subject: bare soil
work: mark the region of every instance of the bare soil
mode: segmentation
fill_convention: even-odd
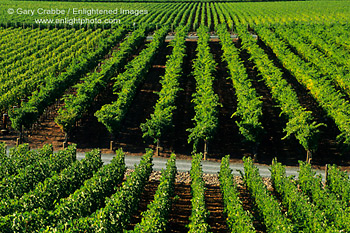
[[[182,233],[188,231],[187,225],[190,223],[191,209],[191,191],[190,174],[187,172],[178,172],[176,176],[175,185],[175,192],[167,226],[167,232],[172,233]],[[210,213],[207,221],[210,227],[210,231],[214,233],[224,232],[228,232],[228,228],[226,224],[226,217],[224,213],[224,209],[222,196],[218,175],[210,174],[204,174],[203,178],[205,182],[205,196],[206,208]],[[237,186],[239,193],[239,197],[243,204],[243,208],[247,211],[251,213],[254,219],[253,224],[258,233],[266,232],[266,228],[259,216],[255,204],[241,178],[242,177],[234,177],[234,181]],[[146,186],[141,198],[138,211],[134,215],[128,229],[133,229],[134,225],[140,222],[142,217],[141,213],[147,209],[147,205],[151,202],[159,184],[159,180],[161,176],[161,172],[157,171],[151,174],[149,182]],[[273,188],[270,179],[266,178],[262,178],[268,190],[273,193]],[[133,171],[128,169],[127,173]]]

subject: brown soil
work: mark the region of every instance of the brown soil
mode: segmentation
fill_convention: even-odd
[[[117,142],[116,146],[121,147],[126,151],[131,153],[135,153],[144,152],[145,147],[150,147],[150,142],[145,143],[145,141],[142,137],[143,134],[140,128],[140,124],[146,122],[146,119],[150,117],[154,110],[153,105],[154,107],[158,99],[158,95],[155,93],[161,91],[161,86],[159,82],[161,77],[165,74],[165,70],[166,56],[170,54],[173,48],[168,46],[168,43],[164,43],[156,57],[151,68],[146,76],[144,83],[142,84],[131,105],[131,107],[128,112],[122,128],[121,127],[120,133],[116,136]]]
[[[178,196],[173,204],[173,211],[177,212],[179,213],[171,213],[172,218],[169,226],[170,232],[185,232],[188,230],[185,226],[189,223],[189,218],[191,214],[191,203],[190,182],[191,184],[190,174],[187,172],[179,172],[176,177],[175,194]],[[226,219],[223,212],[224,208],[223,203],[219,180],[217,174],[204,174],[203,179],[205,183],[205,195],[206,209],[210,212],[209,217],[207,221],[210,227],[210,232],[227,232]],[[178,221],[179,217],[181,219]]]
[[[176,183],[175,184],[175,197],[172,205],[172,209],[170,213],[167,232],[172,233],[181,233],[189,231],[187,230],[189,229],[185,226],[189,224],[189,218],[191,214],[191,199],[190,184]]]
[[[259,73],[253,61],[249,60],[250,56],[246,50],[241,50],[240,56],[246,68],[248,76],[257,92],[258,96],[262,96],[263,106],[263,113],[262,124],[265,131],[258,149],[258,161],[265,164],[271,164],[272,158],[277,157],[280,162],[287,165],[297,164],[298,159],[305,160],[304,156],[299,155],[304,154],[302,146],[293,137],[284,140],[280,140],[285,136],[283,129],[286,124],[286,120],[283,116],[279,117],[281,111],[277,104],[272,97],[270,92]],[[237,41],[236,45],[239,49],[241,46],[241,41]]]
[[[62,148],[65,137],[64,133],[63,133],[59,127],[54,121],[55,117],[57,116],[57,112],[59,108],[63,106],[63,104],[59,102],[50,107],[50,110],[45,112],[48,112],[42,116],[42,119],[39,124],[35,125],[34,130],[29,131],[27,135],[27,141],[32,148],[36,148],[48,143],[52,144],[54,148]]]
[[[223,213],[224,209],[224,208],[221,191],[219,185],[206,185],[205,195],[206,207],[210,213],[209,217],[207,221],[210,226],[210,230],[214,233],[218,233],[222,232],[223,233],[228,231],[226,224],[226,218]]]
[[[94,148],[101,148],[104,153],[113,153],[110,149],[110,140],[116,141],[107,130],[102,123],[98,122],[96,116],[95,118],[94,113],[100,109],[103,105],[108,104],[116,100],[116,96],[113,92],[113,86],[114,82],[110,82],[104,91],[99,94],[84,117],[78,122],[78,126],[75,128],[69,140],[72,143],[76,143],[80,149],[85,151]],[[127,62],[131,61],[134,58],[145,48],[146,44],[141,45],[143,46],[138,47],[134,54],[127,59]],[[119,72],[120,73],[124,72],[126,68],[122,68]]]
[[[261,233],[266,232],[266,228],[264,224],[263,225],[259,219],[260,218],[257,211],[257,208],[252,198],[249,194],[246,187],[244,186],[238,186],[239,196],[240,200],[242,201],[243,207],[244,210],[249,212],[253,217],[253,225],[256,230]]]
[[[132,230],[136,224],[140,223],[142,219],[142,217],[141,213],[147,210],[147,205],[152,202],[152,201],[154,198],[154,196],[159,184],[159,181],[150,181],[145,187],[144,191],[141,196],[139,205],[138,210],[136,214],[134,214],[128,227],[127,230]]]
[[[237,108],[237,101],[233,84],[231,79],[227,79],[230,77],[226,62],[222,62],[222,57],[223,53],[219,42],[210,43],[211,52],[217,64],[215,75],[214,88],[215,93],[219,96],[219,101],[222,105],[219,109],[219,126],[216,135],[209,146],[210,156],[219,157],[226,154],[230,154],[232,158],[240,159],[244,156],[252,156],[252,151],[251,146],[253,146],[243,142],[243,137],[239,134],[239,130],[236,121],[239,121],[238,117],[231,117]]]
[[[167,232],[172,233],[180,233],[188,231],[187,225],[190,223],[189,217],[191,216],[191,187],[189,173],[179,172],[176,177],[175,188],[175,192],[167,226]],[[207,221],[210,226],[210,231],[214,233],[223,232],[229,232],[226,223],[226,217],[223,211],[224,209],[221,191],[220,189],[218,175],[203,174],[206,189],[205,196],[206,207],[210,214]],[[266,232],[266,228],[260,219],[257,208],[241,178],[242,177],[234,177],[234,181],[237,185],[239,193],[239,197],[242,202],[244,209],[252,214],[253,218],[253,224],[257,232]],[[162,173],[157,171],[158,172],[152,172],[149,182],[146,186],[141,198],[138,211],[133,217],[131,223],[128,228],[128,230],[133,229],[134,225],[140,222],[142,217],[141,213],[147,209],[147,205],[152,201],[155,193],[159,184],[159,179]],[[269,178],[263,178],[263,180],[268,189],[273,195],[275,194]],[[128,172],[132,172],[129,169]]]

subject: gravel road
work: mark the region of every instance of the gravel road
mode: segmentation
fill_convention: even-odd
[[[206,161],[202,161],[203,173],[208,174],[218,174],[220,167],[220,163],[218,162]],[[191,161],[189,160],[177,159],[176,162],[178,172],[189,172],[191,167]],[[160,171],[161,169],[165,169],[166,161],[167,163],[167,158],[161,158],[157,157],[153,159],[153,171]],[[128,169],[133,169],[135,164],[137,164],[140,162],[141,156],[131,156],[127,155],[125,159],[126,165]],[[231,163],[230,167],[233,171],[233,176],[240,176],[240,171],[243,172],[244,170],[242,163]],[[270,166],[262,165],[258,164],[256,165],[259,169],[260,175],[263,177],[270,177],[271,174],[269,170]],[[293,176],[298,177],[298,173],[299,167],[286,167],[287,176],[295,175]],[[102,159],[105,164],[107,164],[111,161],[115,154],[102,154]],[[80,160],[85,157],[85,152],[77,152],[77,158]],[[317,174],[322,176],[323,180],[325,179],[325,172],[321,170],[315,170]],[[9,152],[10,147],[7,147],[7,152]]]
[[[212,174],[218,174],[220,167],[220,163],[218,162],[206,161],[202,161],[203,173]],[[185,160],[177,159],[176,162],[177,168],[179,172],[189,172],[191,167],[191,160]],[[161,158],[157,157],[153,159],[153,170],[158,171],[165,168],[166,163],[168,158]],[[133,169],[135,164],[137,164],[140,162],[141,156],[129,156],[127,155],[125,159],[126,165],[128,168]],[[230,167],[233,171],[233,175],[240,176],[240,171],[244,172],[243,163],[234,163],[236,164],[230,163]],[[260,175],[263,177],[270,177],[271,174],[269,170],[270,166],[260,165],[258,164],[256,165],[259,169]],[[287,167],[286,170],[287,176],[293,175],[298,177],[298,172],[299,168],[295,167]],[[102,159],[105,164],[107,164],[111,161],[114,156],[113,154],[102,154]],[[321,175],[324,180],[325,172],[321,170],[315,170],[317,174]],[[84,158],[84,153],[78,152],[77,154],[77,158],[80,159]]]

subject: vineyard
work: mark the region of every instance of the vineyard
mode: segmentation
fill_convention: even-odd
[[[219,175],[203,175],[201,163],[203,154],[194,154],[190,174],[177,174],[175,153],[170,156],[164,170],[155,173],[152,168],[153,151],[149,150],[143,155],[139,164],[132,170],[126,169],[123,150],[118,150],[110,163],[102,166],[101,151],[95,149],[86,153],[85,159],[76,160],[76,145],[71,145],[64,149],[54,153],[52,145],[47,145],[35,151],[31,150],[27,144],[12,148],[7,156],[5,144],[1,144],[1,183],[0,227],[2,232],[184,232],[337,232],[346,232],[350,230],[348,209],[350,180],[348,174],[335,165],[328,167],[328,174],[324,183],[320,176],[316,176],[308,163],[300,162],[299,178],[287,177],[285,167],[274,159],[271,166],[271,178],[267,179],[260,176],[258,168],[254,165],[251,158],[244,157],[244,172],[241,177],[233,177],[229,165],[229,155],[222,159]]]
[[[347,172],[350,162],[350,5],[348,1],[216,2],[202,1],[102,2],[8,1],[0,1],[0,109],[2,119],[0,141],[0,232],[350,232],[348,207],[350,181]],[[222,163],[219,174],[203,174],[201,161],[207,159]],[[177,172],[176,158],[191,159],[191,172]],[[142,155],[141,162],[132,170],[126,168],[125,155]],[[169,159],[162,172],[153,170],[152,159],[155,155]],[[271,177],[261,178],[255,162],[271,165]],[[233,177],[229,163],[243,161],[244,169],[240,177]],[[310,165],[327,166],[326,180],[316,175]],[[283,165],[299,166],[298,178],[288,177]],[[105,152],[114,154],[113,161],[104,165],[100,156]],[[87,152],[84,159],[77,160],[76,151]],[[7,155],[5,144],[13,146]]]

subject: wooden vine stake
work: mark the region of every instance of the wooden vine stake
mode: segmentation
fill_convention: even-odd
[[[312,159],[312,154],[310,150],[307,150],[307,155],[306,162],[310,164]]]
[[[326,164],[325,167],[325,187],[327,185],[328,171],[328,164]]]
[[[112,139],[110,142],[110,150],[113,151],[114,143],[114,141]]]
[[[7,116],[9,116],[5,113],[4,115],[3,113],[3,128],[6,129],[7,127]]]
[[[1,131],[3,135],[7,135],[8,134],[7,125],[8,116],[5,112],[5,114],[3,114],[3,118],[2,121],[3,125],[3,129]]]
[[[257,154],[255,153],[253,153],[253,163],[256,163],[257,161]]]
[[[63,144],[63,149],[65,149],[67,147],[68,143],[68,132],[65,132],[65,136]]]
[[[204,155],[203,159],[206,160],[207,160],[208,148],[208,142],[205,138],[204,143]]]
[[[160,141],[161,140],[157,139],[156,152],[156,156],[160,156]]]
[[[18,144],[22,144],[24,140],[23,141],[24,137],[24,127],[22,124],[20,132],[19,140],[17,140],[18,142]]]

